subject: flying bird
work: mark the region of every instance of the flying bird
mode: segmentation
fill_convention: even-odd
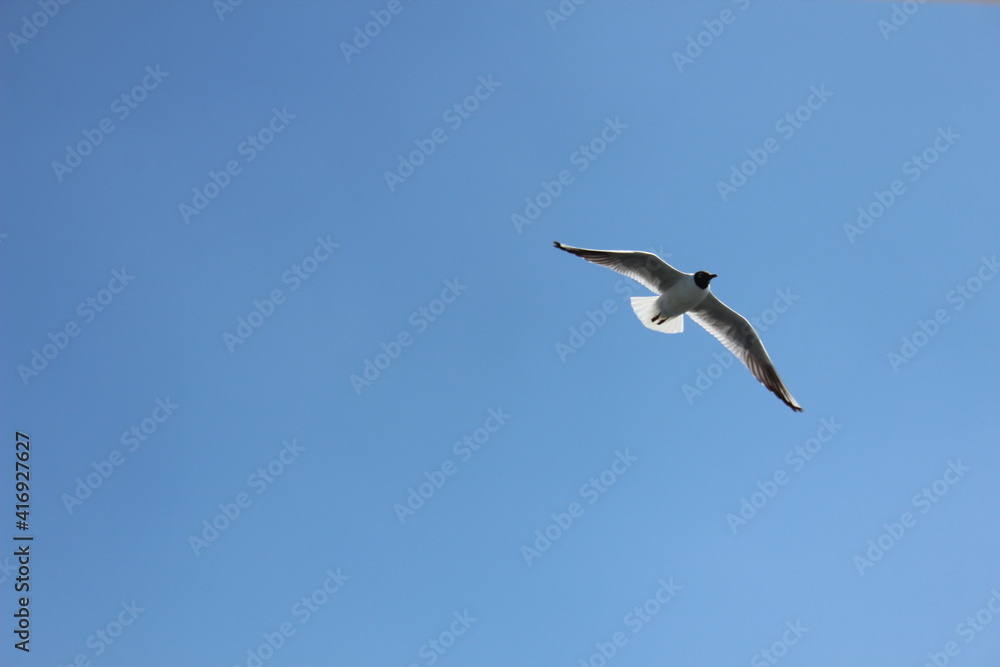
[[[679,333],[683,331],[683,314],[688,315],[717,339],[745,365],[758,380],[794,411],[800,412],[804,409],[798,404],[780,378],[757,333],[746,319],[719,301],[711,291],[710,282],[718,275],[702,271],[690,274],[677,270],[652,253],[636,251],[612,251],[577,248],[554,242],[555,247],[600,265],[610,268],[635,280],[654,292],[657,296],[631,297],[631,307],[645,327],[664,333]]]

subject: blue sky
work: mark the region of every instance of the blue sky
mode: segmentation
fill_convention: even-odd
[[[582,3],[478,2],[209,3],[4,2],[2,246],[5,433],[30,435],[30,528],[6,530],[3,665],[809,665],[989,665],[1000,655],[998,324],[998,9],[981,5],[791,2]],[[683,271],[711,270],[721,300],[755,321],[779,372],[806,412],[793,414],[692,321],[681,336],[654,336],[631,314],[627,297],[647,292],[627,279],[551,248],[553,239],[580,247],[652,250]],[[30,654],[14,649],[15,536],[30,535]],[[12,508],[15,444],[10,442],[2,493]]]

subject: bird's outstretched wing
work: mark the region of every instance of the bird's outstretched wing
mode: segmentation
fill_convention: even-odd
[[[747,320],[717,299],[714,294],[709,293],[697,307],[687,312],[690,317],[715,337],[747,367],[757,379],[794,411],[801,412],[802,408],[796,401],[782,381],[768,355],[759,336]]]
[[[554,246],[592,262],[610,268],[639,282],[655,293],[660,294],[665,292],[685,274],[675,269],[654,254],[640,251],[613,251],[585,249],[565,245],[555,241]]]

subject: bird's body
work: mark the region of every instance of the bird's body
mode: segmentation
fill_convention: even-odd
[[[654,292],[657,296],[631,297],[631,305],[636,315],[647,328],[664,333],[679,333],[683,331],[683,315],[688,315],[715,337],[743,362],[759,381],[795,411],[802,411],[778,375],[758,335],[747,320],[718,300],[710,290],[710,281],[718,275],[702,271],[691,274],[678,271],[655,255],[647,252],[592,250],[567,246],[555,241],[557,248],[617,271],[641,283]]]
[[[668,291],[655,298],[654,305],[656,313],[651,312],[653,319],[658,321],[669,320],[684,314],[700,305],[710,292],[710,287],[699,287],[692,274],[685,274],[683,278],[679,279]],[[635,299],[642,299],[642,296]]]

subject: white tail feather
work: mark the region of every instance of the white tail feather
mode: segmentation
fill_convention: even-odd
[[[679,333],[683,332],[683,314],[667,320],[659,325],[653,322],[654,316],[659,315],[659,310],[656,305],[657,296],[650,296],[646,297],[631,297],[630,302],[633,310],[643,325],[652,330],[664,333]]]

